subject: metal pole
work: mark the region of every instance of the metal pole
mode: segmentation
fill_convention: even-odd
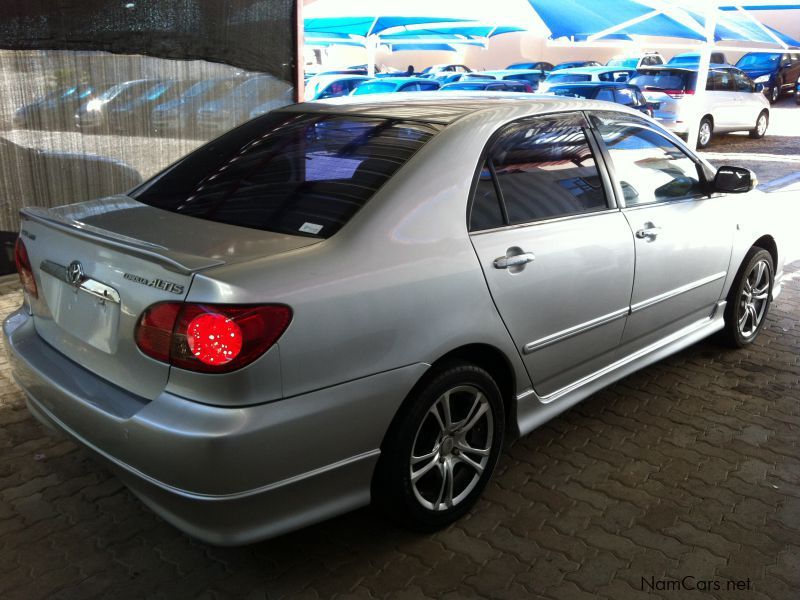
[[[370,78],[375,76],[375,64],[378,41],[377,36],[373,35],[369,35],[366,41],[367,57],[367,74]]]
[[[696,148],[700,124],[704,115],[703,110],[711,56],[715,43],[715,35],[718,13],[718,7],[715,2],[707,0],[705,14],[705,34],[706,40],[700,52],[700,59],[694,96],[692,102],[694,108],[689,123],[688,138],[687,142],[690,148]]]

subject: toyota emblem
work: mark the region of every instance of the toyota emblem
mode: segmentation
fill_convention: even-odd
[[[69,264],[66,270],[66,278],[67,282],[73,285],[78,286],[83,282],[84,276],[83,267],[79,261],[74,261]]]

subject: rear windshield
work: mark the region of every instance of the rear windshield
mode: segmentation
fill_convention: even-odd
[[[391,82],[383,82],[378,81],[374,82],[367,82],[360,85],[353,93],[353,95],[358,95],[382,93],[389,93],[395,91],[397,85]]]
[[[629,83],[638,87],[643,90],[678,90],[695,89],[697,75],[694,71],[683,71],[664,69],[662,70],[648,72],[640,70],[642,74],[631,79]]]
[[[554,74],[547,77],[546,82],[549,83],[562,83],[583,82],[591,80],[591,75],[587,74],[568,74]]]
[[[597,90],[597,87],[581,86],[566,86],[562,87],[549,88],[548,93],[560,96],[587,98],[591,98]]]
[[[250,121],[200,148],[138,189],[132,196],[140,202],[169,211],[222,223],[294,235],[328,238],[344,226],[390,177],[408,161],[442,127],[433,124],[384,118],[368,118],[319,114],[273,113]]]
[[[458,90],[470,90],[475,91],[486,90],[488,83],[476,82],[471,83],[469,82],[465,82],[463,83],[455,83],[446,85],[440,89],[443,91]]]

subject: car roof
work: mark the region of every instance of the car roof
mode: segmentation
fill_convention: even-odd
[[[587,82],[572,82],[554,83],[549,89],[576,87],[630,87],[635,88],[638,86],[625,82],[608,82],[591,81]]]
[[[488,92],[446,92],[433,91],[422,94],[398,94],[394,93],[348,96],[291,105],[278,110],[282,111],[367,116],[450,124],[465,116],[479,112],[496,115],[498,119],[504,120],[557,112],[596,109],[609,110],[608,103],[583,99],[510,92],[503,94]],[[620,105],[617,110],[640,116],[637,112]]]
[[[670,71],[675,71],[698,72],[699,66],[683,64],[678,65],[670,65],[668,64],[652,66],[640,67],[638,70],[639,72],[644,71],[663,70]],[[712,69],[730,69],[741,70],[739,68],[729,64],[710,63],[709,68]]]
[[[560,69],[553,74],[594,74],[607,72],[622,71],[629,70],[627,71],[636,70],[627,67],[617,66],[595,66],[591,67],[580,67],[564,69]]]
[[[509,75],[528,74],[532,74],[541,75],[543,71],[540,69],[500,69],[496,70],[490,70],[474,72],[467,75],[479,75],[483,74],[496,75]],[[549,72],[548,70],[543,72]]]
[[[368,83],[377,82],[385,82],[397,84],[410,83],[408,82],[425,83],[435,83],[435,80],[429,78],[409,77],[396,76],[394,77],[390,77],[374,78],[370,79]]]
[[[336,81],[342,80],[346,80],[359,79],[366,80],[370,79],[367,75],[347,74],[330,74],[328,75],[319,75],[312,78],[313,79],[320,84],[327,84]]]

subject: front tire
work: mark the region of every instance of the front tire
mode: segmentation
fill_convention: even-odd
[[[764,137],[766,133],[768,126],[769,122],[769,118],[768,114],[765,110],[760,113],[757,119],[755,126],[749,133],[749,137],[753,139],[760,139]]]
[[[697,148],[700,149],[706,148],[710,143],[713,136],[713,123],[710,117],[704,117],[701,121],[698,129]]]
[[[505,426],[503,402],[497,385],[489,373],[476,365],[458,362],[450,364],[432,373],[403,407],[387,433],[372,484],[373,501],[392,519],[407,527],[422,531],[432,531],[443,527],[462,517],[476,502],[491,476],[502,449]]]
[[[780,98],[782,89],[782,82],[778,79],[770,89],[769,94],[769,100],[771,104],[775,104]]]
[[[759,247],[753,247],[747,253],[729,293],[725,313],[725,327],[722,333],[724,341],[733,348],[744,348],[755,341],[765,324],[771,303],[774,280],[774,264],[770,253]]]

